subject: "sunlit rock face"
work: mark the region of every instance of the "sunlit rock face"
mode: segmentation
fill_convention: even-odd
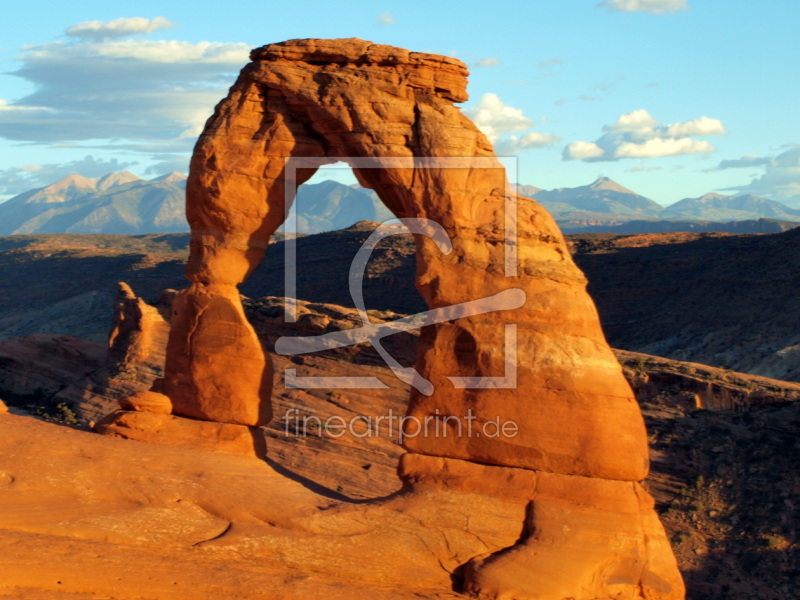
[[[484,598],[639,598],[682,599],[684,586],[648,494],[636,483],[648,474],[647,438],[638,406],[605,340],[583,276],[572,261],[555,222],[535,201],[514,195],[487,139],[454,103],[466,101],[466,66],[458,60],[351,39],[275,43],[255,50],[227,97],[217,106],[195,148],[187,188],[187,216],[193,233],[187,274],[192,284],[175,299],[163,388],[177,416],[256,427],[270,421],[271,365],[241,307],[237,288],[264,258],[269,239],[284,219],[295,188],[310,178],[319,166],[341,160],[350,163],[361,185],[374,190],[397,217],[416,220],[417,288],[441,321],[423,330],[408,409],[406,455],[400,473],[410,492],[429,486],[452,489],[462,494],[505,494],[528,509],[522,542],[500,555],[476,548],[463,572],[467,591]],[[461,307],[483,300],[486,310],[466,316]],[[416,424],[433,423],[442,427],[417,428]]]

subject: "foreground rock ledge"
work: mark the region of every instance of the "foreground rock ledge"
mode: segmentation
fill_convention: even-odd
[[[223,423],[195,420],[172,415],[153,412],[119,410],[107,416],[95,425],[95,431],[106,435],[139,441],[202,449],[219,452],[259,458],[266,458],[267,451],[265,433],[259,428]]]
[[[187,188],[187,216],[193,233],[187,275],[193,284],[175,298],[163,386],[176,416],[256,427],[269,421],[272,367],[244,313],[236,286],[248,277],[263,258],[271,235],[285,218],[288,190],[308,180],[320,166],[345,158],[363,187],[371,188],[398,217],[427,219],[417,235],[417,287],[431,309],[445,308],[511,291],[525,303],[441,323],[423,330],[416,366],[418,377],[430,384],[412,391],[407,414],[420,420],[474,415],[477,429],[494,421],[515,423],[516,436],[418,435],[407,440],[408,455],[400,472],[409,492],[404,501],[413,503],[421,482],[459,498],[452,506],[465,519],[484,517],[485,504],[471,501],[525,481],[517,499],[517,534],[508,545],[459,554],[465,589],[479,598],[587,599],[680,599],[685,595],[679,572],[647,493],[638,484],[648,473],[647,439],[638,406],[605,339],[583,276],[572,261],[563,238],[551,217],[533,200],[515,196],[487,138],[453,104],[466,101],[466,66],[458,60],[352,40],[295,40],[256,49],[229,94],[216,108],[195,148]],[[514,384],[489,387],[453,386],[453,376],[481,382],[505,375],[510,351],[517,357]],[[506,241],[507,199],[516,200],[516,239]],[[419,157],[462,158],[455,169],[441,163],[428,168]],[[433,238],[438,226],[453,245],[449,254]],[[508,270],[508,248],[514,251],[516,268]],[[299,159],[298,169],[287,168],[286,158]],[[459,473],[453,489],[451,472]]]

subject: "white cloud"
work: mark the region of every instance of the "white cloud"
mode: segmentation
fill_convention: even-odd
[[[705,140],[694,140],[687,137],[682,138],[654,138],[641,143],[623,143],[616,149],[615,158],[648,158],[692,154],[709,153],[715,151],[715,147]]]
[[[734,159],[722,160],[717,167],[711,170],[723,170],[731,168],[748,168],[767,165],[771,164],[773,159],[769,157],[760,157],[756,155],[746,155],[739,159]]]
[[[481,59],[473,62],[471,66],[478,68],[483,68],[487,67],[496,66],[500,64],[500,60],[495,57],[488,57],[490,58]]]
[[[661,14],[672,13],[681,10],[688,10],[687,0],[604,0],[596,5],[599,9],[600,7],[619,12],[644,12],[654,14]]]
[[[644,109],[639,109],[626,114],[621,115],[616,122],[608,126],[603,127],[603,131],[609,131],[632,132],[651,129],[659,123]]]
[[[22,65],[14,74],[32,84],[33,92],[13,102],[0,103],[0,136],[12,140],[52,145],[65,142],[90,142],[97,148],[99,140],[116,140],[120,148],[151,152],[154,146],[162,146],[164,150],[190,152],[193,140],[218,101],[226,94],[237,73],[249,60],[249,46],[241,43],[200,42],[195,44],[177,41],[119,39],[124,36],[145,33],[172,25],[167,19],[120,19],[106,23],[96,22],[83,23],[68,29],[71,40],[24,47],[17,59]]]
[[[693,154],[706,154],[715,151],[714,145],[705,140],[699,140],[694,138],[715,135],[722,135],[727,132],[721,120],[703,117],[683,122],[662,125],[643,108],[622,115],[613,123],[602,128],[605,133],[593,142],[580,141],[571,143],[564,149],[563,156],[565,160],[610,161],[626,158],[649,158]]]
[[[601,157],[604,153],[603,149],[593,142],[578,141],[570,144],[564,149],[564,158],[567,160],[581,160],[597,158]]]
[[[388,12],[383,12],[377,16],[378,23],[381,25],[391,25],[395,24],[395,19],[392,13]]]
[[[537,132],[530,132],[520,136],[510,135],[502,139],[493,145],[496,153],[501,156],[510,156],[515,155],[524,150],[540,148],[554,144],[562,139],[552,134],[545,134]]]
[[[723,135],[727,133],[724,126],[720,120],[703,116],[686,122],[673,124],[668,127],[667,134],[674,137],[693,136]]]
[[[67,36],[79,38],[101,40],[109,38],[123,37],[140,34],[148,34],[159,29],[178,27],[178,25],[163,17],[157,17],[150,19],[139,17],[120,18],[107,22],[94,20],[85,22],[69,27],[65,32]]]
[[[249,47],[244,44],[229,44],[206,42],[192,43],[180,41],[157,41],[125,40],[97,45],[92,49],[98,58],[107,58],[169,64],[188,64],[200,62],[205,65],[216,65],[235,64],[243,66],[249,59]]]
[[[46,107],[32,106],[19,106],[11,104],[0,98],[0,113],[5,113],[9,114],[14,113],[20,114],[24,113],[41,112],[47,112],[53,110]],[[0,115],[0,119],[2,119],[4,115]]]
[[[499,139],[502,134],[524,131],[534,126],[532,119],[525,117],[522,110],[504,104],[495,93],[485,93],[476,106],[464,110],[465,114],[472,119],[476,125],[493,143]]]
[[[165,159],[148,167],[144,171],[146,175],[158,176],[174,172],[188,173],[190,160],[188,156],[176,157],[167,156]]]
[[[791,145],[789,149],[776,156],[760,157],[750,155],[741,159],[721,162],[717,169],[750,167],[759,166],[764,169],[763,174],[755,177],[749,184],[728,189],[740,194],[751,194],[770,198],[789,203],[795,206],[800,206],[800,145]]]
[[[524,150],[538,148],[553,144],[561,140],[556,135],[536,132],[522,133],[534,127],[534,121],[524,115],[523,110],[506,105],[496,94],[486,92],[474,107],[464,109],[464,112],[487,137],[494,147],[496,152],[501,155],[513,155]]]

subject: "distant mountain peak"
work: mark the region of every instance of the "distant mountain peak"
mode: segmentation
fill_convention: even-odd
[[[104,191],[118,186],[137,181],[142,181],[142,179],[128,171],[122,171],[118,173],[110,173],[102,177],[96,181],[96,189],[100,191]]]
[[[66,189],[71,187],[95,189],[95,180],[83,176],[78,174],[72,174],[48,186],[45,186],[45,189],[56,191]]]
[[[521,195],[525,197],[532,197],[543,189],[533,185],[528,185],[517,183],[515,184],[511,184],[512,188],[516,187],[516,191]]]
[[[695,200],[701,201],[705,201],[721,199],[725,199],[732,198],[732,196],[723,195],[713,192],[709,192],[698,198]]]
[[[12,206],[20,204],[39,204],[46,205],[66,202],[76,197],[95,192],[95,180],[74,173],[45,187],[34,189],[14,197],[3,203]]]
[[[362,188],[357,184],[347,185],[334,180],[324,180],[315,184],[313,183],[309,185],[313,185],[320,186],[320,190],[321,189],[325,188],[346,187],[353,189],[359,190]]]
[[[764,218],[785,221],[800,221],[800,210],[793,209],[779,202],[752,195],[742,195],[736,196],[724,195],[711,192],[697,198],[685,198],[665,208],[663,216],[672,219],[698,219],[712,221],[743,221]]]
[[[177,183],[184,182],[188,177],[182,173],[175,171],[149,180],[152,182]]]
[[[588,187],[594,190],[611,191],[621,193],[639,195],[627,188],[607,177],[600,177],[591,184]]]

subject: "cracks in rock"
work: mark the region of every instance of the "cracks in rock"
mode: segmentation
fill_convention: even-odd
[[[447,560],[457,564],[460,562],[459,557],[459,553],[453,549],[445,532],[435,528],[435,532],[441,536],[444,547],[449,555],[442,560],[439,555],[420,534],[414,534],[431,554],[443,570],[453,577],[456,573],[458,567],[453,569],[446,566],[444,561]],[[468,529],[468,521],[469,517],[467,515],[467,525],[465,525],[464,532],[473,538],[482,545],[484,552],[489,552],[490,548],[480,536]],[[425,522],[420,519],[415,519],[418,526],[424,530],[431,529]],[[480,551],[474,555],[482,554]]]
[[[484,541],[480,535],[469,530],[467,525],[464,530],[464,532],[471,536],[482,545],[485,551],[489,553],[490,546]]]
[[[232,527],[232,522],[228,521],[226,526],[224,530],[220,533],[214,536],[207,539],[196,542],[191,546],[194,548],[200,547],[205,544],[219,539],[223,537],[228,533],[229,533]]]
[[[417,538],[445,572],[451,575],[453,574],[453,571],[447,568],[437,554],[430,546],[425,540],[423,536],[419,534],[413,534]],[[449,545],[445,539],[445,544],[450,551]],[[451,556],[451,560],[455,559],[455,555]],[[444,537],[441,531],[437,532]]]
[[[408,141],[408,147],[420,148],[422,115],[419,104],[415,102],[413,106],[414,119],[409,128],[412,134]],[[411,183],[415,183],[415,181]]]
[[[187,356],[192,356],[192,348],[193,338],[199,327],[201,318],[208,309],[207,305],[200,308],[192,321],[190,329],[187,333],[185,351]]]

